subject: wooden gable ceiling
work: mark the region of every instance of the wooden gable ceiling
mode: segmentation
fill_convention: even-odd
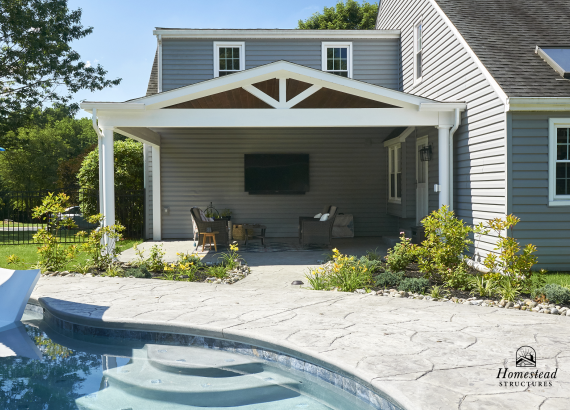
[[[274,108],[242,88],[234,89],[181,103],[166,107],[168,109],[269,109]],[[296,109],[341,108],[402,108],[396,106],[324,87],[292,107]],[[286,79],[286,100],[289,101],[311,87],[312,84],[292,79]],[[252,85],[275,100],[279,101],[279,80],[275,78],[253,84]]]
[[[181,103],[166,107],[166,109],[266,109],[264,108],[272,109],[272,107],[247,91],[240,87],[238,88],[219,93],[204,97],[199,98]]]

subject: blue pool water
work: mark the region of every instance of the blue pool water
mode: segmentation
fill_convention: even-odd
[[[22,325],[0,332],[0,409],[61,410],[71,409],[90,410],[169,410],[206,408],[211,409],[275,410],[374,409],[371,405],[344,391],[309,374],[285,368],[276,363],[269,363],[254,357],[200,347],[149,344],[133,341],[119,342],[99,337],[86,342],[64,336],[50,328],[40,315],[26,311]]]

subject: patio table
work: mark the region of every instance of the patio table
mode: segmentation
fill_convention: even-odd
[[[247,231],[248,229],[255,230],[259,228],[260,232],[258,235],[254,235],[249,239],[261,239],[261,243],[265,248],[266,227],[265,225],[259,224],[242,224],[244,229],[246,233],[245,238],[245,245],[247,245],[248,238]]]

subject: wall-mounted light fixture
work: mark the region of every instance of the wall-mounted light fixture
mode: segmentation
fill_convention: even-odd
[[[427,145],[419,149],[420,158],[422,162],[430,161],[432,158],[432,150],[431,145]]]

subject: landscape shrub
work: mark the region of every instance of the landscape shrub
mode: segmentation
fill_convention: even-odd
[[[145,266],[139,266],[141,267],[132,268],[128,270],[128,272],[129,276],[133,276],[136,278],[152,278],[151,274]]]
[[[147,267],[151,271],[158,272],[163,270],[165,266],[165,263],[163,259],[165,252],[163,249],[163,245],[153,245],[149,251],[149,256],[142,265]]]
[[[448,270],[449,274],[444,276],[446,277],[445,284],[446,287],[460,290],[467,291],[471,290],[473,283],[471,279],[474,276],[468,273],[469,268],[465,260],[462,260],[456,267],[454,271]]]
[[[400,232],[400,242],[395,245],[394,248],[389,249],[386,258],[386,262],[388,270],[395,271],[400,271],[405,270],[408,265],[417,257],[417,246],[411,243],[411,238],[406,238],[404,232]]]
[[[44,271],[58,271],[63,269],[67,263],[74,259],[77,253],[77,245],[66,246],[62,245],[57,235],[58,231],[63,228],[74,228],[76,226],[73,220],[63,214],[69,206],[69,197],[63,193],[54,196],[53,193],[49,193],[42,201],[42,204],[33,209],[33,218],[40,218],[46,222],[46,229],[40,228],[33,237],[34,240],[43,245],[38,248],[38,262],[37,267]]]
[[[102,226],[104,219],[103,214],[96,214],[86,218],[90,224],[97,224],[99,227],[90,231],[88,234],[84,231],[80,231],[75,235],[79,238],[87,237],[87,240],[81,244],[80,248],[89,255],[88,263],[99,270],[105,270],[115,263],[118,255],[120,252],[116,245],[122,238],[122,232],[125,228],[121,224],[116,224],[109,226]]]
[[[570,289],[560,285],[556,284],[547,284],[541,288],[537,290],[536,295],[552,303],[562,304],[566,304],[570,303]]]
[[[477,294],[483,297],[488,297],[486,298],[493,297],[497,292],[497,284],[495,280],[487,279],[483,276],[472,276],[470,279],[470,286],[472,289],[471,294],[473,295]]]
[[[429,286],[429,280],[422,278],[404,278],[398,286],[398,291],[404,291],[414,293],[418,293],[422,294],[426,292]]]
[[[381,273],[375,277],[375,283],[377,287],[384,288],[397,288],[400,284],[404,278],[404,272],[398,272],[386,271]]]
[[[514,301],[521,293],[522,289],[521,285],[508,276],[504,276],[498,281],[497,288],[497,292],[501,297],[502,299],[510,301]]]
[[[473,233],[482,233],[485,229],[480,225],[473,227],[465,224],[463,220],[457,218],[453,211],[449,211],[447,206],[443,206],[438,210],[433,212],[422,220],[421,222],[425,229],[425,234],[426,238],[418,249],[418,262],[420,270],[425,273],[431,278],[439,274],[443,280],[448,280],[453,274],[458,266],[464,259],[464,253],[473,242],[468,236]]]
[[[234,269],[239,263],[241,257],[238,253],[239,249],[237,243],[231,243],[229,249],[230,247],[229,251],[223,253],[219,256],[218,260],[220,260],[223,266],[230,270]]]
[[[353,256],[342,255],[337,249],[333,249],[333,261],[327,263],[318,268],[313,269],[305,276],[313,289],[318,290],[337,289],[344,292],[352,292],[357,289],[368,288],[372,285],[372,280],[374,272],[379,269],[381,262],[376,260],[369,260],[365,255],[359,259]]]

